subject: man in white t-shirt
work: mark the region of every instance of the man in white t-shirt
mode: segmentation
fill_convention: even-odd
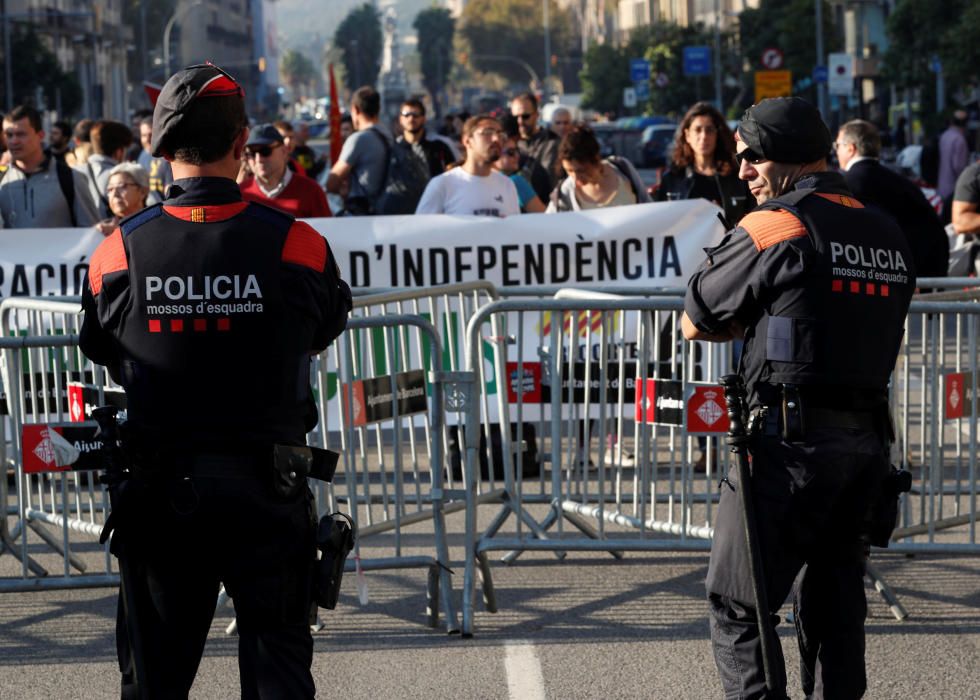
[[[491,165],[501,156],[502,129],[496,119],[486,115],[477,115],[467,120],[463,126],[462,141],[466,154],[466,159],[462,165],[430,180],[416,209],[416,214],[436,213],[502,217],[521,213],[516,187],[508,177],[494,170]]]

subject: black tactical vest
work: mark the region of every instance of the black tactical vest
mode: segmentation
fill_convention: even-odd
[[[766,299],[760,320],[747,332],[743,362],[749,385],[760,383],[755,392],[767,404],[775,394],[765,388],[791,384],[828,389],[841,388],[878,391],[886,389],[899,352],[908,306],[916,284],[910,248],[897,224],[880,213],[863,207],[838,181],[836,174],[822,173],[797,183],[798,189],[761,205],[757,210],[785,210],[795,215],[805,226],[806,236],[778,243],[796,247],[803,271],[792,286],[780,290],[776,281],[774,298]]]
[[[282,250],[294,218],[261,205],[249,204],[241,213],[224,220],[203,223],[207,207],[197,208],[205,213],[186,221],[168,215],[159,204],[121,223],[129,271],[129,297],[116,333],[121,349],[120,379],[127,390],[130,422],[150,433],[167,430],[173,443],[219,447],[279,441],[301,442],[317,420],[311,396],[309,369],[316,315],[303,310],[308,301],[295,271],[282,262]]]

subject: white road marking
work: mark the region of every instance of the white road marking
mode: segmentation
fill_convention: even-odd
[[[505,657],[504,661],[510,700],[545,700],[544,682],[540,662],[532,643],[525,641],[510,641],[505,644]]]

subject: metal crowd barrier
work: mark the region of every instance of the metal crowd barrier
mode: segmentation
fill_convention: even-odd
[[[979,553],[980,549],[976,533],[978,505],[977,482],[977,445],[978,319],[980,304],[969,302],[915,300],[911,306],[903,345],[892,383],[892,410],[896,425],[895,459],[913,475],[913,489],[903,501],[900,524],[890,549],[901,552]]]
[[[446,393],[460,397],[456,407],[466,428],[466,563],[463,586],[463,634],[473,634],[475,589],[481,584],[488,612],[497,608],[487,553],[502,550],[508,563],[527,550],[548,550],[560,559],[568,551],[606,551],[617,557],[627,550],[705,550],[712,535],[718,478],[727,470],[729,455],[718,440],[725,431],[698,433],[722,417],[706,383],[731,370],[735,356],[732,346],[679,341],[680,299],[669,293],[655,298],[618,298],[594,294],[583,300],[507,300],[485,306],[470,320],[468,371],[454,373]],[[902,518],[892,546],[897,551],[977,553],[976,426],[976,324],[980,306],[973,302],[915,302],[911,307],[906,337],[890,394],[898,435],[895,462],[912,470],[916,487],[902,499]],[[479,432],[489,412],[500,425],[502,466],[486,470],[481,462],[494,460],[493,450],[484,450]],[[491,402],[482,374],[485,359],[476,351],[481,341],[494,343],[493,374],[498,384]],[[871,565],[868,577],[900,620],[907,614]],[[960,388],[959,417],[951,417],[940,398],[950,399],[950,381]],[[478,505],[496,503],[498,510],[481,532],[477,531]],[[529,438],[540,445],[534,460],[527,459]]]
[[[364,571],[412,567],[427,567],[428,623],[436,627],[441,606],[448,632],[458,631],[443,513],[442,462],[445,435],[441,377],[442,353],[427,350],[441,347],[440,337],[426,320],[417,316],[391,314],[373,319],[352,319],[346,332],[331,349],[314,359],[320,426],[310,437],[314,444],[338,449],[345,455],[334,484],[313,483],[320,514],[346,509],[360,526],[359,546],[346,568],[360,577]],[[20,565],[8,568],[0,558],[0,591],[117,585],[119,579],[107,547],[96,544],[108,511],[108,500],[93,471],[36,471],[25,467],[25,459],[54,461],[54,452],[78,447],[80,438],[65,431],[92,428],[93,435],[82,438],[82,450],[97,449],[92,422],[69,423],[70,415],[84,409],[68,397],[66,386],[71,379],[93,386],[97,396],[88,395],[83,403],[101,404],[109,381],[103,368],[91,365],[78,351],[79,304],[38,299],[18,299],[5,301],[0,311],[3,381],[9,413],[2,422],[7,440],[0,497],[4,510],[0,523],[0,557],[8,552]],[[389,398],[373,404],[390,415],[366,425],[344,418],[340,387],[347,390],[350,405],[355,384],[388,389]],[[394,557],[359,558],[365,539],[383,539],[381,547],[393,549]],[[418,554],[407,553],[404,538],[420,539],[417,529],[406,534],[407,527],[428,520],[433,527],[414,548],[428,551]],[[33,425],[44,434],[32,457],[25,451],[22,436]],[[401,415],[399,391],[416,396],[415,413]],[[376,349],[392,372],[366,356]],[[12,492],[8,491],[7,468],[14,476]],[[340,372],[328,372],[330,362]],[[100,562],[93,570],[93,556]],[[408,386],[397,384],[407,377]]]
[[[452,582],[445,519],[447,494],[443,485],[445,434],[442,359],[440,337],[431,323],[421,316],[391,313],[371,318],[353,318],[333,348],[319,358],[316,375],[320,420],[310,442],[341,452],[341,462],[332,484],[316,483],[320,514],[343,510],[358,524],[358,542],[346,570],[356,573],[360,596],[366,597],[364,571],[422,567],[428,569],[428,625],[436,627],[441,603],[448,633],[459,632]],[[369,538],[377,538],[393,549],[393,557],[361,558],[361,550]],[[418,544],[421,531],[423,544]]]

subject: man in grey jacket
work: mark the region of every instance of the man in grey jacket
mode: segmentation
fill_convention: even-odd
[[[11,156],[11,164],[0,173],[0,213],[7,228],[85,227],[93,225],[98,219],[93,200],[89,194],[89,183],[85,174],[71,169],[56,158],[46,156],[43,149],[44,134],[39,113],[31,107],[19,106],[3,117],[2,127]]]

